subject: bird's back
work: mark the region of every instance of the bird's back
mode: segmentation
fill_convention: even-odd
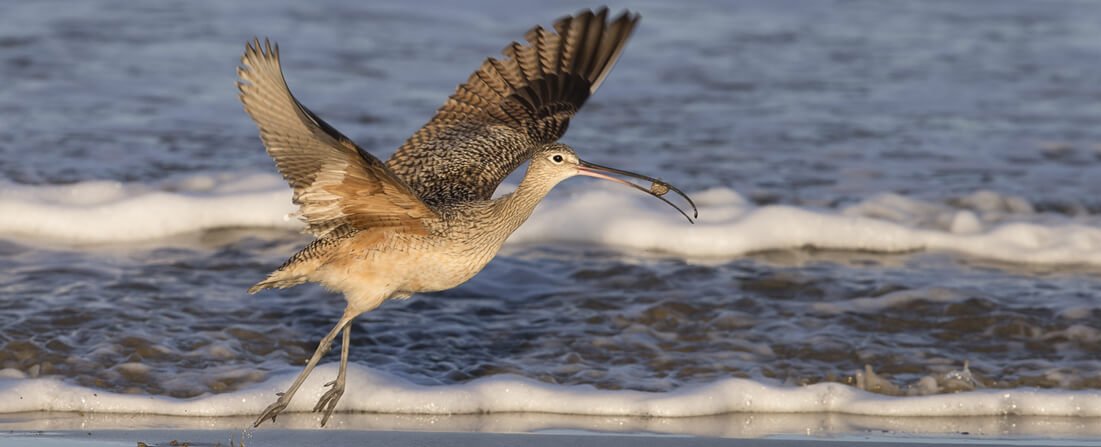
[[[504,59],[488,58],[437,111],[434,117],[406,141],[387,162],[388,167],[411,186],[424,201],[434,206],[465,201],[488,200],[502,180],[529,158],[539,146],[555,142],[566,132],[570,120],[596,90],[613,67],[638,21],[638,15],[625,12],[609,21],[606,7],[595,12],[586,10],[557,20],[551,31],[538,25],[525,34],[525,43],[513,42],[503,50]]]

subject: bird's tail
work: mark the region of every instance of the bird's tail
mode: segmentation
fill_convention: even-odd
[[[358,231],[345,226],[335,229],[322,238],[313,241],[286,261],[283,265],[273,272],[264,280],[254,285],[248,289],[249,294],[253,294],[268,288],[289,288],[310,281],[311,275],[319,269],[330,257],[334,248],[338,247],[342,241],[355,235]]]
[[[249,288],[247,293],[254,294],[264,289],[275,288],[282,289],[292,287],[309,281],[308,275],[317,269],[320,265],[319,259],[311,255],[319,244],[315,241],[290,258],[276,270],[269,274],[267,278]]]
[[[280,289],[292,287],[306,282],[308,280],[303,276],[295,276],[285,275],[285,271],[277,270],[269,275],[266,279],[254,285],[247,290],[250,295],[266,289],[275,288]]]

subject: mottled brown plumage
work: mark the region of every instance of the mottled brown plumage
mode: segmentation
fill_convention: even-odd
[[[656,179],[582,161],[570,147],[554,142],[565,132],[568,121],[606,77],[639,18],[626,12],[608,23],[606,8],[596,13],[586,11],[557,21],[554,33],[537,27],[527,34],[527,44],[513,43],[505,49],[506,60],[488,60],[386,164],[373,157],[297,101],[285,83],[276,46],[257,40],[247,45],[238,70],[240,97],[245,109],[259,127],[262,142],[291,187],[307,232],[318,237],[248,292],[292,286],[311,281],[344,294],[348,304],[341,318],[325,337],[289,389],[262,413],[254,425],[280,414],[341,331],[344,337],[338,375],[313,409],[324,412],[324,426],[344,391],[352,319],[387,300],[456,287],[477,274],[495,255],[508,236],[526,220],[543,197],[559,182],[579,174],[620,182],[674,205],[660,195],[671,189],[692,203],[681,191]],[[515,192],[491,200],[492,193],[508,174],[529,159],[529,169]],[[615,173],[652,182],[650,190],[610,175]]]
[[[608,9],[603,8],[595,13],[588,11],[558,20],[554,26],[556,33],[537,26],[525,35],[527,45],[514,42],[504,48],[505,60],[489,59],[448,99],[431,120],[413,135],[386,163],[396,175],[403,179],[429,204],[488,200],[501,181],[530,157],[539,145],[555,142],[566,132],[569,121],[602,82],[614,65],[640,17],[626,11],[608,23]]]

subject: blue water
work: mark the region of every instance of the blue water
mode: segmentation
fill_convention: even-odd
[[[833,213],[889,192],[947,209],[983,212],[985,221],[1098,224],[1101,211],[1101,4],[1088,2],[1025,2],[696,1],[626,3],[643,16],[641,26],[606,83],[574,122],[565,140],[591,161],[660,176],[687,191],[729,187],[756,205],[779,204]],[[351,360],[422,384],[457,383],[507,372],[550,383],[658,391],[735,376],[795,385],[831,381],[854,384],[867,364],[905,393],[926,376],[943,382],[949,373],[967,370],[975,376],[964,388],[1101,389],[1101,266],[991,261],[941,250],[889,254],[796,247],[707,259],[590,243],[560,243],[550,231],[533,241],[509,245],[484,273],[458,289],[385,305],[357,320]],[[0,182],[12,192],[107,180],[134,189],[176,191],[196,177],[271,174],[275,169],[236,99],[234,70],[246,39],[265,35],[279,42],[289,83],[300,100],[367,149],[385,158],[486,58],[531,27],[591,5],[575,2],[418,3],[189,1],[148,3],[90,1],[65,3],[24,2],[5,4],[0,49]],[[133,243],[74,244],[0,233],[0,368],[25,377],[49,376],[94,389],[182,397],[236,390],[300,365],[342,310],[342,299],[311,286],[251,297],[243,292],[309,240],[291,229],[249,227],[208,230]],[[559,198],[593,185],[579,180],[564,186]],[[917,227],[935,225],[906,215],[895,220]],[[976,200],[980,192],[993,193],[997,200]]]

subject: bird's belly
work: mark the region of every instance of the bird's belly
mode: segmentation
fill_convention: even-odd
[[[405,291],[412,292],[429,292],[446,290],[455,287],[464,283],[480,272],[493,257],[493,253],[448,252],[423,253],[419,255],[416,261],[418,268],[412,270],[407,278]]]
[[[451,245],[447,249],[441,244],[425,244],[409,250],[367,250],[332,259],[310,277],[330,290],[343,292],[350,303],[357,307],[372,308],[386,299],[409,297],[412,293],[441,291],[456,287],[476,275],[494,256],[497,247],[475,247]]]

